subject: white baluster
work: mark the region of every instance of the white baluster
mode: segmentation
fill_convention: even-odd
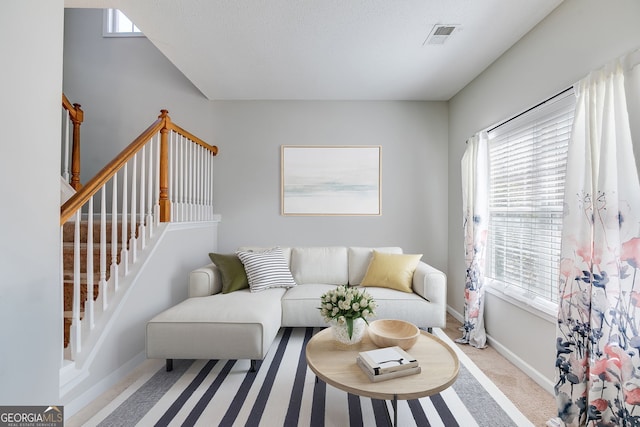
[[[190,192],[189,194],[190,186],[190,152],[188,142],[185,137],[183,139],[184,161],[184,165],[182,174],[182,178],[184,182],[184,192],[183,196],[184,206],[184,212],[183,221],[188,221],[189,217],[190,209]]]
[[[180,183],[179,192],[180,207],[180,211],[179,220],[184,221],[186,205],[185,201],[186,195],[185,196],[186,188],[186,153],[184,141],[184,137],[180,136],[180,141],[179,145],[180,151],[180,171],[179,169],[178,179]]]
[[[188,177],[188,147],[185,142],[185,138],[181,136],[182,162],[181,180],[182,182],[182,201],[183,205],[182,210],[182,216],[181,220],[186,221],[188,217],[188,186],[189,182]]]
[[[208,199],[207,194],[208,184],[207,180],[208,172],[207,164],[208,158],[208,150],[202,148],[202,174],[201,179],[202,185],[201,183],[202,199],[202,220],[207,220],[207,203]]]
[[[205,150],[204,159],[204,186],[203,190],[204,198],[204,220],[209,220],[210,218],[209,212],[210,198],[210,156],[211,158],[209,150]]]
[[[202,220],[203,218],[202,211],[203,213],[203,208],[204,200],[202,192],[203,182],[203,167],[202,163],[203,159],[203,149],[200,145],[196,145],[197,154],[198,172],[196,181],[197,185],[197,195],[198,203],[197,216],[196,220]]]
[[[129,271],[128,264],[129,257],[127,244],[128,240],[128,169],[128,161],[123,168],[122,200],[122,208],[121,213],[122,225],[121,236],[122,234],[121,242],[122,246],[120,260],[123,267],[123,275],[127,275]]]
[[[186,143],[188,147],[188,165],[189,165],[187,170],[189,179],[188,184],[188,216],[187,221],[193,221],[194,205],[194,176],[195,172],[194,161],[194,148],[192,143],[187,139]]]
[[[107,264],[106,230],[106,184],[102,186],[101,193],[101,202],[100,225],[100,241],[99,245],[100,249],[100,271],[99,290],[101,297],[102,295],[103,310],[106,310],[108,306],[108,286],[106,278]]]
[[[176,151],[175,132],[171,131],[169,135],[168,163],[169,182],[168,195],[170,201],[171,219],[172,222],[177,222],[177,213],[176,184],[177,179],[176,168]]]
[[[117,200],[118,196],[118,175],[117,173],[113,175],[112,184],[112,197],[111,220],[111,264],[110,277],[114,285],[114,291],[117,292],[119,285],[119,279],[118,262],[117,258],[118,254],[118,204]]]
[[[210,219],[214,219],[214,202],[215,204],[214,195],[214,165],[215,157],[211,153],[209,157],[210,165],[210,178],[209,182],[210,188]]]
[[[134,154],[132,160],[131,193],[131,206],[130,221],[131,225],[130,228],[129,249],[132,263],[137,262],[137,242],[136,238],[137,226],[136,210],[137,204],[137,154]]]
[[[156,142],[156,171],[157,171],[154,185],[155,193],[154,215],[155,221],[155,226],[158,227],[160,223],[160,208],[159,206],[160,190],[160,139],[159,137]],[[175,204],[171,198],[168,199],[173,202],[170,204],[170,208],[172,211],[171,218],[175,222],[173,209]],[[171,173],[171,161],[168,162],[169,173]],[[171,178],[170,178],[168,192],[171,186]],[[169,159],[171,159],[171,152],[169,149]]]
[[[187,221],[188,217],[188,206],[189,174],[188,153],[189,155],[188,146],[185,142],[184,137],[182,137],[181,140],[182,156],[183,154],[182,165],[181,178],[183,185],[182,191],[183,211],[182,221]]]
[[[146,246],[146,227],[144,219],[145,212],[146,190],[146,144],[142,149],[140,153],[140,191],[139,204],[140,208],[139,215],[139,226],[138,230],[137,235],[140,240],[140,246],[143,250]]]
[[[176,144],[175,151],[176,155],[175,162],[175,170],[176,172],[174,177],[175,183],[175,196],[174,196],[176,203],[176,216],[175,221],[179,222],[181,217],[180,218],[181,202],[181,184],[182,186],[180,171],[181,173],[181,168],[180,164],[181,160],[181,155],[180,136],[176,134]]]
[[[89,328],[93,330],[94,324],[94,265],[93,261],[94,255],[93,251],[94,247],[93,230],[94,223],[93,218],[94,209],[93,204],[93,197],[90,197],[88,204],[87,231],[86,246],[86,276],[87,298],[85,302],[85,318],[88,322]]]
[[[207,192],[208,204],[207,202],[208,210],[208,214],[207,219],[209,220],[213,219],[213,160],[214,158],[211,152],[209,152],[207,158],[207,164],[208,162],[207,169],[208,174],[207,183]]]
[[[189,221],[193,221],[197,220],[198,214],[198,206],[199,202],[198,197],[198,179],[199,171],[198,150],[198,146],[191,140],[188,141],[192,149],[193,154],[192,175],[193,179],[192,184],[192,215]]]
[[[203,194],[203,220],[208,220],[209,189],[209,151],[203,148],[203,176],[202,178],[203,186],[202,190]]]
[[[185,209],[183,221],[189,221],[190,210],[190,206],[191,172],[191,152],[190,147],[186,138],[184,138],[183,141],[185,153],[185,164],[183,173],[183,177],[185,184],[184,200],[185,204]]]
[[[206,190],[207,188],[207,183],[206,179],[207,175],[207,150],[201,147],[201,170],[200,183],[201,199],[201,220],[206,220],[207,210],[206,212],[207,196]]]
[[[148,229],[149,238],[151,239],[153,236],[153,231],[154,227],[152,211],[153,211],[153,202],[154,182],[153,178],[154,164],[153,159],[154,161],[153,152],[154,154],[153,145],[154,141],[152,137],[149,143],[149,158],[148,175],[147,182],[148,180],[147,201],[147,213],[146,218],[144,221]]]
[[[198,162],[198,146],[194,142],[190,140],[190,145],[192,148],[192,159],[193,163],[192,180],[192,213],[190,221],[194,221],[197,220],[198,200],[198,192],[197,188],[199,167]]]
[[[74,239],[73,268],[74,272],[73,285],[72,321],[70,331],[70,340],[71,352],[73,356],[77,355],[81,350],[81,331],[80,308],[81,301],[80,284],[80,265],[81,261],[80,256],[80,229],[81,213],[79,208],[76,214],[74,233]]]
[[[205,172],[204,183],[204,203],[205,207],[204,214],[204,219],[209,221],[210,217],[209,213],[210,197],[210,153],[207,149],[205,152],[204,163]]]
[[[210,220],[210,211],[209,209],[211,201],[210,194],[211,166],[211,154],[208,149],[205,152],[205,186],[204,190],[205,204],[205,220]]]
[[[195,167],[194,168],[194,191],[193,189],[194,197],[194,213],[193,217],[190,221],[195,221],[199,220],[199,213],[201,201],[199,187],[200,189],[200,146],[191,141],[191,145],[193,146]]]

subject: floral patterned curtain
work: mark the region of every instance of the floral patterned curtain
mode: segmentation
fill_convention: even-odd
[[[475,347],[482,348],[486,346],[486,336],[483,317],[484,305],[484,288],[485,250],[488,232],[489,163],[487,133],[481,132],[470,138],[467,142],[467,147],[461,162],[462,175],[464,243],[466,271],[465,289],[464,324],[462,328],[463,336],[455,341],[460,343],[469,344]]]
[[[640,426],[640,374],[640,187],[633,153],[625,93],[623,68],[619,60],[593,73],[576,84],[577,105],[569,148],[565,194],[565,215],[563,227],[559,287],[559,305],[556,343],[557,355],[556,359],[557,379],[555,391],[559,417],[569,426]]]

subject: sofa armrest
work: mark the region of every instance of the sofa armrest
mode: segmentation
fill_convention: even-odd
[[[221,278],[219,270],[215,264],[212,263],[194,270],[190,272],[189,277],[188,294],[189,298],[194,297],[200,297],[212,295],[221,292],[222,288]]]
[[[447,289],[447,279],[444,273],[425,263],[420,261],[414,273],[412,285],[413,291],[437,306],[441,320],[441,324],[443,327],[446,323]]]

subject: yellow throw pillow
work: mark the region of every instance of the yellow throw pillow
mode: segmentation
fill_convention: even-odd
[[[370,262],[365,276],[362,281],[361,286],[380,287],[390,288],[409,293],[413,292],[412,287],[412,282],[413,274],[423,254],[393,254],[378,252],[374,250],[372,258]]]

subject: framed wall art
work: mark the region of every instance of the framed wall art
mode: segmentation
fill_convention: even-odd
[[[283,215],[381,215],[381,146],[306,146],[284,145],[281,148],[281,210]]]

